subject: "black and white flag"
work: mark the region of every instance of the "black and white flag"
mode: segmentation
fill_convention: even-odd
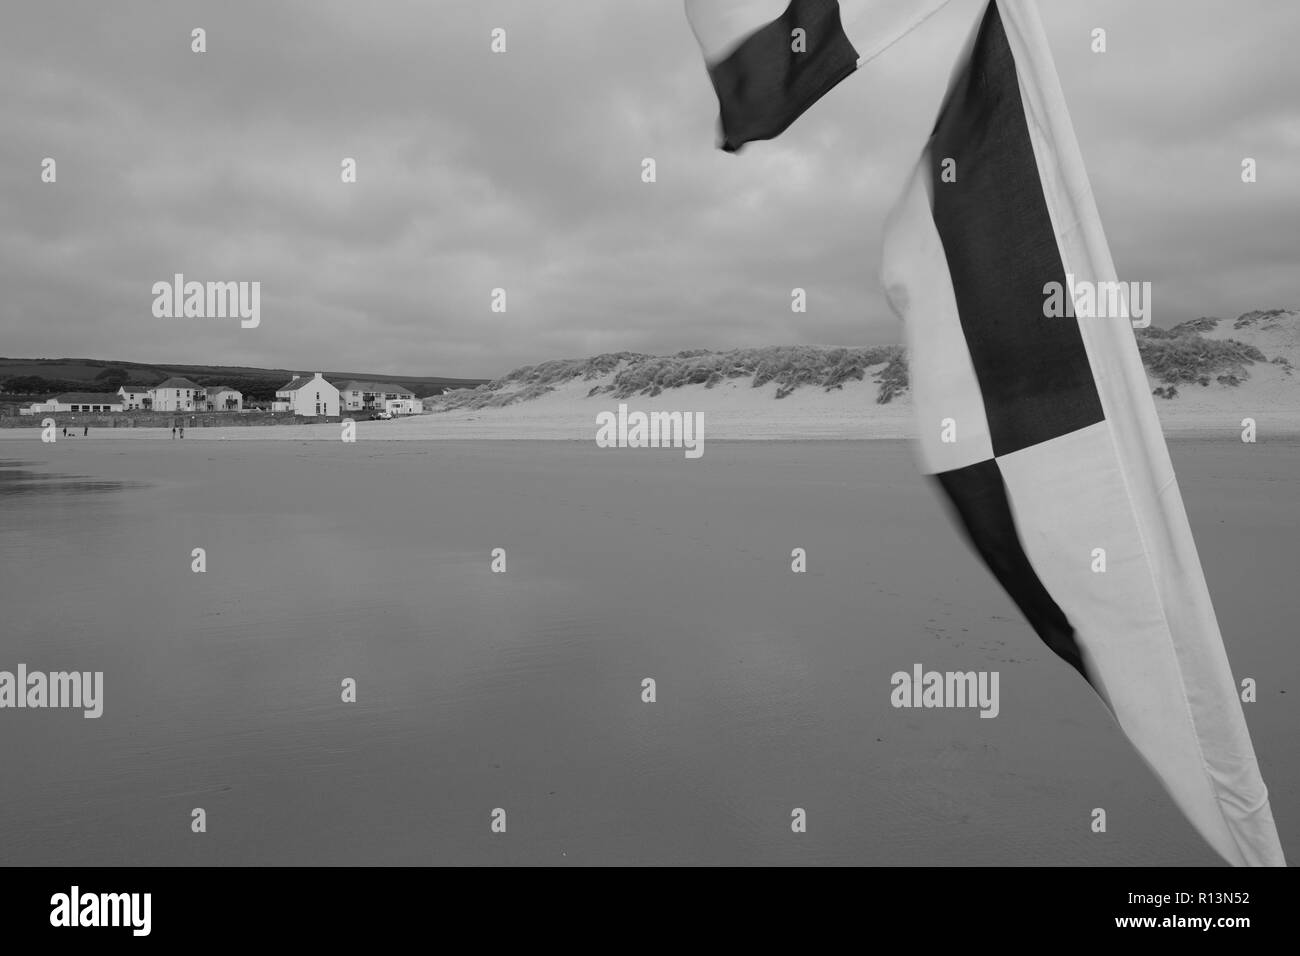
[[[937,478],[974,547],[1044,642],[1088,681],[1193,825],[1225,860],[1241,866],[1285,863],[1222,639],[1134,337],[1127,294],[1115,271],[1034,0],[991,0],[977,23],[922,156],[886,226],[882,284],[906,328],[917,437],[924,469]],[[873,52],[881,51],[943,4],[854,4],[858,34],[845,29],[845,6],[832,0],[732,3],[686,0],[720,102],[724,150],[777,135]],[[1051,308],[1052,295],[1082,289],[1108,298],[1114,310]],[[768,20],[743,21],[775,7],[782,7]]]

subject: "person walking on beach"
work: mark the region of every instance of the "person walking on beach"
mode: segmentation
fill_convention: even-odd
[[[83,432],[83,437],[88,437],[88,426],[85,426]]]
[[[173,440],[176,438],[176,432],[177,430],[175,425],[173,425],[172,430],[172,434],[171,436]]]
[[[183,423],[180,427],[180,438],[183,439],[184,435],[184,428]]]
[[[67,432],[67,427],[63,425],[62,430],[62,436],[66,438],[68,433]]]

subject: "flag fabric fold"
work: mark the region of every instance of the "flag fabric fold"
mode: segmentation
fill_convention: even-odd
[[[950,0],[686,0],[687,14],[704,56],[720,105],[720,147],[735,152],[748,142],[774,138],[838,83],[927,18]]]
[[[1049,316],[1044,304],[1050,283],[1113,282],[1117,278],[1034,0],[991,0],[971,36],[925,149],[886,226],[881,280],[905,327],[919,451],[924,471],[934,476],[968,539],[1045,644],[1086,678],[1192,825],[1223,858],[1234,865],[1286,865],[1231,670],[1128,316]],[[790,108],[809,101],[806,90],[772,105],[763,124],[734,126],[738,138],[788,123]],[[731,54],[758,52],[733,38]],[[773,98],[770,87],[733,86]],[[762,113],[756,100],[744,104],[746,117]]]

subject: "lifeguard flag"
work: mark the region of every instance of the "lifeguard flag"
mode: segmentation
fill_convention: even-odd
[[[1047,289],[1117,279],[1041,22],[1033,0],[991,0],[960,58],[929,141],[886,227],[882,280],[892,305],[904,321],[920,457],[925,471],[936,478],[973,546],[1043,641],[1087,680],[1197,831],[1233,865],[1286,865],[1207,587],[1128,317],[1046,316]],[[755,24],[726,50],[704,49],[723,106],[724,149],[777,134],[829,88],[847,59],[834,38],[840,3],[792,0],[777,21]],[[823,67],[792,67],[769,33],[786,36],[806,15],[818,29]],[[714,0],[686,0],[692,21]],[[766,49],[781,62],[767,66],[755,56]],[[1097,549],[1105,549],[1105,571],[1097,572]],[[897,38],[891,21],[884,46]]]

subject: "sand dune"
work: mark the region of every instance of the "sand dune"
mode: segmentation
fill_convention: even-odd
[[[627,353],[521,368],[489,385],[427,401],[431,414],[389,425],[388,437],[592,438],[595,415],[625,402],[635,410],[704,412],[707,439],[894,438],[910,436],[913,425],[905,371],[898,375],[899,348],[847,349],[789,347],[729,352],[689,352],[663,358]],[[1300,434],[1300,312],[1287,310],[1247,313],[1235,320],[1200,318],[1168,330],[1152,330],[1140,335],[1159,415],[1167,433],[1239,436],[1243,418],[1254,418],[1261,437]]]

